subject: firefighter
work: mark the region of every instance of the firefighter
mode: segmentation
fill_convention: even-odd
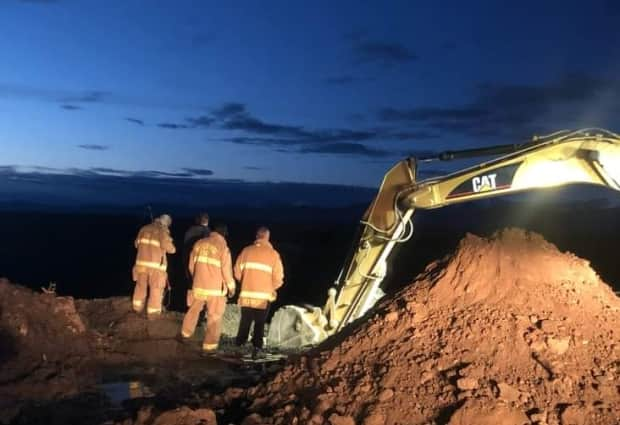
[[[192,291],[188,291],[187,302],[189,309],[184,318],[181,331],[181,337],[185,341],[192,336],[195,330],[200,313],[206,305],[207,326],[202,347],[204,353],[210,353],[217,350],[221,331],[221,322],[225,309],[227,297],[232,297],[235,291],[235,282],[233,278],[231,254],[226,242],[227,228],[224,224],[219,224],[215,228],[208,237],[201,239],[195,243],[190,255],[188,267],[193,279]]]
[[[185,233],[183,243],[183,262],[185,269],[185,273],[187,280],[188,286],[191,286],[192,278],[187,267],[191,251],[195,243],[200,239],[208,237],[210,232],[209,225],[209,215],[203,211],[196,219],[195,224],[190,227]]]
[[[241,307],[241,318],[238,333],[236,339],[236,346],[243,346],[248,339],[251,323],[254,322],[254,330],[252,340],[253,349],[252,358],[262,357],[264,327],[268,314],[270,305],[276,298],[276,290],[282,286],[284,276],[283,267],[279,253],[274,249],[270,242],[270,230],[265,227],[261,227],[257,230],[255,242],[244,248],[235,262],[234,271],[234,276],[240,282],[241,288],[238,303]]]
[[[169,215],[165,214],[157,218],[150,224],[143,226],[136,237],[134,244],[137,250],[136,260],[132,272],[135,287],[133,297],[133,310],[139,313],[143,311],[148,289],[148,303],[146,307],[147,317],[152,318],[160,314],[162,310],[163,293],[167,283],[167,254],[174,254],[176,250],[169,230],[172,220]]]

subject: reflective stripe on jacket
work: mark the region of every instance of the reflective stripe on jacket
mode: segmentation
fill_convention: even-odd
[[[193,277],[193,296],[197,299],[205,299],[209,296],[225,296],[229,291],[234,293],[235,285],[232,273],[232,263],[230,251],[227,245],[225,238],[216,232],[212,232],[208,237],[201,239],[195,243],[190,255],[188,267],[190,272]]]
[[[167,261],[166,254],[172,254],[176,252],[176,249],[169,233],[169,229],[157,223],[152,223],[142,227],[139,232],[133,244],[137,249],[136,259],[133,271],[135,276],[138,273],[143,273],[151,271],[166,272],[167,266]]]
[[[257,240],[251,245],[244,248],[235,263],[234,272],[235,278],[241,282],[241,290],[239,297],[238,304],[242,306],[262,309],[266,308],[269,302],[275,301],[276,297],[276,290],[282,285],[284,276],[283,267],[279,253],[273,247],[269,241],[263,240]]]

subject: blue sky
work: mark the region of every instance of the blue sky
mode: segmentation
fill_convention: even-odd
[[[118,174],[156,172],[167,178],[201,178],[249,181],[323,183],[376,187],[390,164],[410,154],[516,142],[540,132],[587,126],[618,128],[620,43],[617,27],[620,8],[614,1],[524,1],[518,2],[476,1],[315,1],[311,2],[265,1],[232,2],[135,0],[5,0],[0,3],[0,164],[17,172]]]

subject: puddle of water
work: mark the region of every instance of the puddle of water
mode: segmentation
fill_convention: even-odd
[[[129,399],[153,397],[155,395],[150,388],[140,381],[126,381],[122,382],[112,382],[99,384],[98,387],[110,400],[112,404],[116,406],[121,404],[124,401]]]

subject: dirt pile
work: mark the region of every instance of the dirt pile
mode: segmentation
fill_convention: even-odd
[[[551,425],[620,423],[620,300],[590,267],[587,261],[560,251],[538,235],[511,228],[486,239],[468,234],[452,256],[429,265],[412,285],[384,302],[373,313],[318,349],[288,366],[269,382],[249,390],[239,397],[252,403],[245,424],[329,424],[333,425],[426,424],[546,424]]]
[[[26,398],[37,398],[44,399],[57,396],[74,394],[77,389],[75,383],[81,381],[79,368],[83,358],[91,349],[85,326],[78,313],[73,299],[69,297],[57,297],[51,294],[38,294],[20,286],[10,284],[6,279],[0,279],[0,412],[13,407],[17,401]]]

